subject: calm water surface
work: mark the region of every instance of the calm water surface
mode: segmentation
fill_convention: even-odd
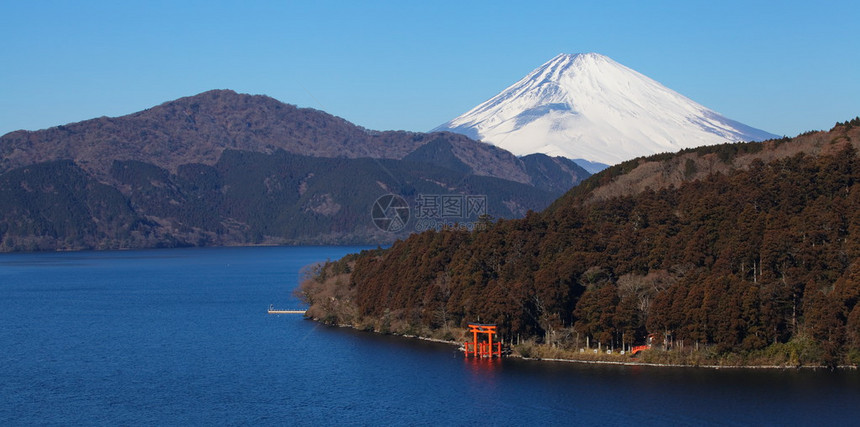
[[[272,248],[183,249],[119,252],[0,255],[0,425],[132,424],[423,425],[578,425],[637,423],[649,425],[857,425],[860,421],[860,372],[720,370],[601,366],[514,360],[470,361],[450,346],[321,326],[295,315],[267,315],[268,304],[284,309],[300,306],[291,295],[303,266],[360,249],[339,247]]]

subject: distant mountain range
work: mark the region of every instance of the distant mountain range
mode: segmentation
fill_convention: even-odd
[[[538,153],[612,165],[638,157],[709,145],[743,141],[760,141],[779,137],[729,119],[669,89],[657,82],[600,54],[559,54],[497,95],[462,115],[438,127],[433,131],[452,131],[501,147],[519,156]]]
[[[517,157],[504,150],[451,133],[375,132],[320,111],[298,108],[264,96],[243,95],[227,90],[215,90],[170,102],[124,117],[104,117],[38,131],[15,131],[0,137],[0,251],[262,244],[355,243],[386,243],[417,229],[416,217],[397,233],[379,229],[372,217],[373,202],[382,195],[395,193],[415,210],[416,200],[425,195],[485,195],[487,215],[497,217],[516,218],[531,210],[540,210],[590,174],[569,160],[541,155]],[[431,218],[450,225],[456,218]]]
[[[0,172],[29,164],[58,159],[72,159],[88,171],[104,177],[115,159],[145,161],[174,172],[180,164],[194,163],[215,164],[224,149],[271,153],[278,149],[309,157],[402,159],[428,142],[447,141],[454,158],[468,167],[467,172],[483,176],[490,176],[527,184],[533,180],[522,161],[510,153],[488,144],[479,144],[458,134],[441,135],[399,131],[378,132],[365,129],[321,111],[293,106],[266,96],[239,94],[229,90],[214,90],[172,101],[140,112],[116,118],[103,117],[33,132],[15,131],[0,137]],[[572,184],[581,180],[580,176],[571,179]]]

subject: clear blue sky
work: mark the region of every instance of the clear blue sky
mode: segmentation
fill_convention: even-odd
[[[488,99],[559,53],[599,52],[731,118],[777,134],[792,136],[807,130],[828,129],[835,123],[860,115],[860,10],[853,1],[778,2],[756,1],[601,2],[411,1],[218,2],[214,1],[72,1],[0,0],[0,55],[0,134],[19,129],[35,130],[101,116],[119,116],[211,89],[232,89],[241,93],[265,94],[287,103],[324,110],[367,128],[427,131]]]

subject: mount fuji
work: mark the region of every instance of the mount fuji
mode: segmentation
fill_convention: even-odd
[[[537,153],[607,164],[615,164],[637,157],[701,146],[742,141],[761,141],[779,136],[739,123],[701,105],[647,77],[598,53],[558,55],[497,95],[462,115],[438,127],[433,131],[452,131],[498,146],[520,156]]]

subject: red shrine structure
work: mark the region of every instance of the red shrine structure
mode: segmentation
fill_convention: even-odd
[[[464,342],[464,349],[466,356],[483,357],[501,357],[501,341],[494,342],[493,337],[496,333],[496,324],[468,324],[469,331],[473,333],[473,342]],[[479,341],[479,334],[487,334],[486,340]]]

